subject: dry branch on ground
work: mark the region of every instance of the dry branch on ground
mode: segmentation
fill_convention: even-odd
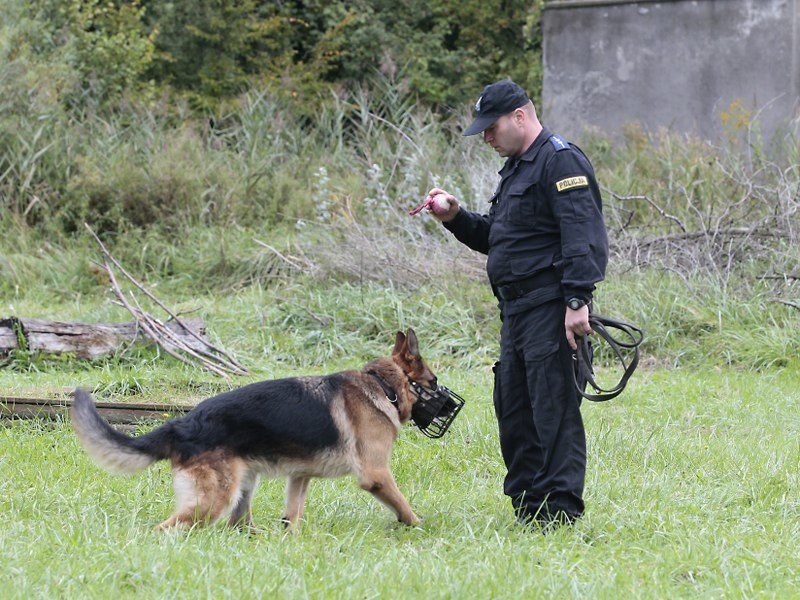
[[[184,320],[165,306],[162,302],[131,275],[107,249],[100,239],[89,226],[85,225],[100,247],[103,255],[102,266],[108,274],[112,289],[121,305],[131,313],[139,330],[166,352],[179,360],[226,377],[231,374],[241,375],[248,373],[247,369],[236,361],[229,353],[197,335],[185,325]],[[149,303],[165,314],[167,318],[159,318],[142,308],[143,301]],[[176,323],[187,332],[187,336],[177,336],[169,323]],[[124,290],[119,282],[115,270],[119,272],[132,289]]]

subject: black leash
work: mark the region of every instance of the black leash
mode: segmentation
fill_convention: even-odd
[[[622,392],[638,364],[640,355],[639,346],[643,342],[644,335],[641,329],[627,322],[599,315],[590,314],[589,321],[593,331],[598,337],[606,341],[613,351],[618,361],[623,367],[623,374],[617,385],[609,389],[605,389],[599,386],[595,380],[592,365],[592,350],[588,335],[577,339],[578,348],[574,355],[576,363],[573,375],[575,386],[580,395],[590,401],[601,402],[614,398]],[[622,339],[615,337],[608,330],[615,329],[623,333]],[[633,350],[633,356],[628,363],[624,350]],[[592,394],[585,392],[586,383],[598,393]]]

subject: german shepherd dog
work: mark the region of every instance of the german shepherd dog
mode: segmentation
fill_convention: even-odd
[[[355,473],[360,486],[390,508],[401,522],[410,526],[421,522],[398,488],[389,467],[391,449],[402,425],[409,420],[416,398],[409,381],[435,391],[438,380],[419,353],[416,333],[410,328],[406,334],[398,332],[391,357],[373,360],[360,371],[351,370],[325,376],[295,377],[256,383],[206,399],[185,415],[167,422],[146,434],[133,438],[113,429],[99,414],[88,392],[78,389],[69,415],[80,442],[94,460],[109,471],[128,474],[138,472],[157,461],[170,460],[177,506],[175,512],[157,527],[161,530],[211,524],[226,517],[231,526],[252,526],[251,501],[260,477],[288,476],[284,523],[294,530],[303,515],[309,480],[314,477],[337,477]]]

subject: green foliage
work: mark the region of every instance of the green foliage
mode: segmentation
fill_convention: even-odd
[[[541,33],[539,25],[543,2],[490,0],[486,2],[442,0],[405,2],[325,1],[271,3],[224,0],[208,2],[146,0],[130,3],[117,0],[71,0],[67,3],[50,0],[13,0],[23,6],[28,4],[49,35],[35,42],[38,59],[71,65],[78,79],[64,98],[79,105],[115,101],[123,95],[154,97],[155,91],[175,91],[189,99],[194,108],[215,112],[223,99],[235,97],[253,86],[264,87],[308,116],[314,113],[313,105],[328,100],[330,91],[358,85],[379,72],[403,85],[405,89],[426,103],[458,111],[490,81],[511,76],[538,99],[541,83]]]
[[[55,0],[30,0],[31,7],[37,13],[51,33],[49,44],[40,46],[40,57],[45,60],[61,55],[74,69],[79,79],[75,88],[66,91],[65,100],[80,107],[113,101],[128,93],[140,92],[146,83],[141,79],[153,60],[155,31],[146,34],[143,29],[142,19],[145,11],[138,1],[128,2],[113,0],[71,0],[65,3]]]
[[[290,22],[279,14],[279,5],[248,0],[243,2],[227,0],[201,3],[185,0],[172,2],[146,2],[148,28],[155,38],[156,54],[148,76],[187,94],[198,107],[213,108],[217,99],[233,96],[245,91],[249,84],[260,79],[276,79],[290,66],[292,55],[292,27]]]
[[[100,143],[84,147],[86,154],[76,163],[77,169],[65,192],[65,201],[71,204],[74,212],[65,215],[68,230],[78,229],[85,220],[102,233],[122,232],[131,228],[157,227],[162,230],[173,231],[189,226],[207,215],[212,219],[217,210],[213,203],[220,198],[204,196],[205,192],[230,175],[226,171],[210,173],[202,136],[189,126],[176,132],[157,131],[135,128],[127,129],[121,124],[122,137],[107,141],[108,145]],[[226,212],[232,209],[227,202],[218,208]],[[229,180],[225,184],[226,189],[234,184]]]
[[[59,234],[79,231],[86,220],[100,231],[114,234],[138,228],[174,231],[200,223],[277,222],[319,218],[330,208],[385,209],[399,201],[412,205],[443,174],[464,193],[473,192],[457,166],[462,152],[448,143],[450,125],[438,126],[435,115],[418,107],[408,95],[400,94],[389,81],[377,80],[371,92],[362,89],[318,111],[312,123],[300,117],[268,93],[254,90],[227,105],[228,110],[210,125],[205,120],[159,108],[133,106],[106,117],[95,116],[76,122],[58,110],[49,114],[0,118],[0,141],[9,156],[0,186],[6,192],[0,199],[10,210],[10,214],[31,226]]]
[[[303,22],[311,24],[309,28],[328,32],[326,39],[336,43],[336,69],[329,75],[345,81],[362,81],[365,74],[376,70],[388,77],[403,82],[409,91],[427,102],[460,110],[464,102],[476,96],[485,84],[503,77],[512,77],[537,98],[540,92],[540,71],[541,35],[538,26],[543,2],[458,1],[446,0],[405,2],[399,10],[396,3],[382,0],[377,2],[298,2]]]
[[[114,98],[129,90],[135,90],[143,73],[147,70],[153,58],[155,31],[148,35],[143,35],[141,21],[145,10],[136,2],[115,2],[111,0],[73,0],[68,4],[67,19],[70,29],[75,36],[76,66],[88,85],[95,89],[94,96]]]
[[[62,87],[71,85],[73,81],[71,72],[63,63],[43,61],[40,53],[50,39],[50,32],[27,13],[23,2],[0,3],[0,134],[0,222],[7,224],[10,219],[21,218],[30,222],[39,222],[43,213],[57,198],[69,170],[61,137],[64,121],[68,118],[57,98]]]
[[[2,7],[5,18],[0,26],[0,79],[5,89],[0,101],[0,203],[0,219],[59,236],[81,230],[84,220],[109,235],[147,227],[172,231],[200,222],[295,221],[333,214],[325,208],[386,213],[388,202],[412,203],[434,183],[450,185],[470,202],[486,184],[461,171],[450,136],[457,140],[458,118],[437,119],[435,103],[464,107],[486,81],[510,74],[525,84],[524,75],[500,65],[498,73],[489,72],[502,53],[517,45],[509,31],[534,31],[540,6],[433,4],[405,12],[381,3],[352,6],[341,3],[263,5],[256,3],[132,3],[97,0],[11,0]],[[450,11],[466,11],[480,21],[492,13],[501,27],[488,29],[466,20],[453,24]],[[179,97],[215,115],[193,113]],[[511,61],[521,69],[538,61]],[[365,172],[353,171],[352,164],[365,165]],[[514,19],[525,14],[529,25]],[[490,38],[479,43],[480,31]]]
[[[597,140],[586,147],[595,161],[599,180],[606,191],[605,216],[611,231],[612,249],[616,259],[633,269],[665,269],[681,274],[690,290],[703,278],[712,283],[723,302],[730,296],[735,296],[741,287],[752,289],[756,277],[779,280],[794,273],[799,260],[796,221],[796,190],[800,182],[800,172],[794,151],[765,153],[736,144],[719,147],[706,141],[662,131],[646,136],[639,127],[631,126],[626,129],[626,143],[609,146],[606,140]]]

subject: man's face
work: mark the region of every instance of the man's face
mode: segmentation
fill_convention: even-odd
[[[492,146],[495,151],[502,157],[517,156],[525,149],[521,147],[524,135],[514,111],[497,119],[491,126],[484,130],[483,135],[483,141]]]

